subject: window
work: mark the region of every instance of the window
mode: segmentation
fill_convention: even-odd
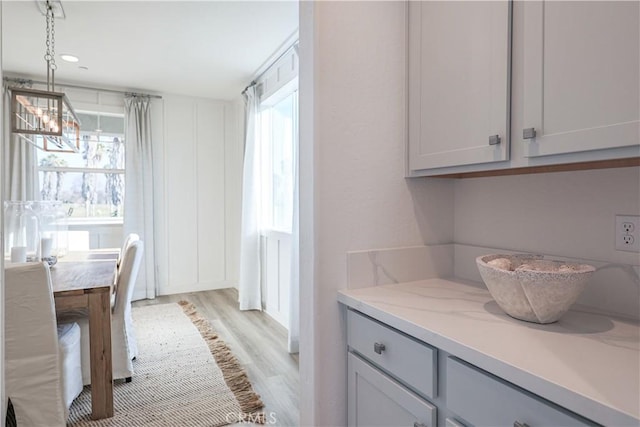
[[[41,200],[60,200],[71,218],[93,222],[97,220],[121,222],[123,215],[124,189],[124,163],[125,155],[124,132],[124,116],[91,112],[78,112],[81,123],[80,153],[48,152],[37,150],[39,185]]]
[[[297,90],[284,88],[262,103],[259,121],[260,125],[260,150],[262,158],[263,212],[262,226],[266,229],[275,230],[290,233],[292,225],[294,178],[294,148],[297,141]]]

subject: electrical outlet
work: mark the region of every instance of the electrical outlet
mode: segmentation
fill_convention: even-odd
[[[634,252],[640,252],[640,216],[634,215],[635,216],[616,215],[615,228],[615,246],[616,250]]]

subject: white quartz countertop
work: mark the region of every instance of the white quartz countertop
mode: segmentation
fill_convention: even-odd
[[[482,284],[455,279],[432,279],[421,281],[340,291],[338,297],[339,302],[445,351],[600,424],[611,426],[640,425],[640,325],[636,322],[578,310],[571,310],[556,323],[547,325],[534,324],[511,318],[500,309]]]

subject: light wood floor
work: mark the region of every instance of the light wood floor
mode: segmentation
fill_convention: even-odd
[[[154,300],[146,300],[135,302],[133,306],[140,306],[176,302],[184,299],[194,304],[202,315],[206,317],[222,339],[226,342],[247,372],[256,392],[260,395],[265,405],[267,425],[288,426],[299,426],[299,380],[298,355],[290,355],[286,349],[287,330],[265,313],[256,311],[239,311],[236,288],[219,290],[164,296],[159,297]]]

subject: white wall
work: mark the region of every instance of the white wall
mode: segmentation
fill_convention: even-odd
[[[163,119],[163,156],[161,180],[162,204],[156,211],[162,217],[157,228],[161,256],[157,265],[159,273],[159,295],[223,288],[233,286],[237,280],[237,260],[238,218],[240,210],[238,195],[239,191],[238,158],[242,151],[238,150],[237,119],[237,106],[230,102],[174,95],[163,95],[164,114]]]
[[[300,339],[301,425],[338,426],[346,424],[346,345],[341,314],[335,293],[347,285],[346,252],[352,250],[451,242],[453,238],[453,199],[452,182],[445,180],[404,180],[406,126],[406,5],[402,2],[302,2],[300,39],[301,165],[301,335]]]
[[[615,251],[614,231],[616,214],[631,214],[640,215],[640,167],[627,168],[487,178],[458,180],[455,184],[455,243],[503,248],[513,250],[638,265],[640,261],[638,253]]]
[[[225,215],[226,231],[225,235],[226,247],[226,280],[237,288],[239,276],[241,217],[242,195],[242,182],[244,151],[245,110],[243,97],[239,96],[230,103],[229,124],[226,128],[225,145]]]
[[[0,349],[0,420],[5,420],[5,398],[4,375],[4,296],[4,256],[0,261]],[[0,216],[0,253],[4,254],[4,209],[2,209]],[[0,1],[0,82],[3,77],[2,54],[2,4]],[[4,172],[4,150],[0,149],[0,189],[4,186],[3,180]],[[0,136],[4,134],[4,120],[2,119],[4,116],[4,101],[0,105]]]

